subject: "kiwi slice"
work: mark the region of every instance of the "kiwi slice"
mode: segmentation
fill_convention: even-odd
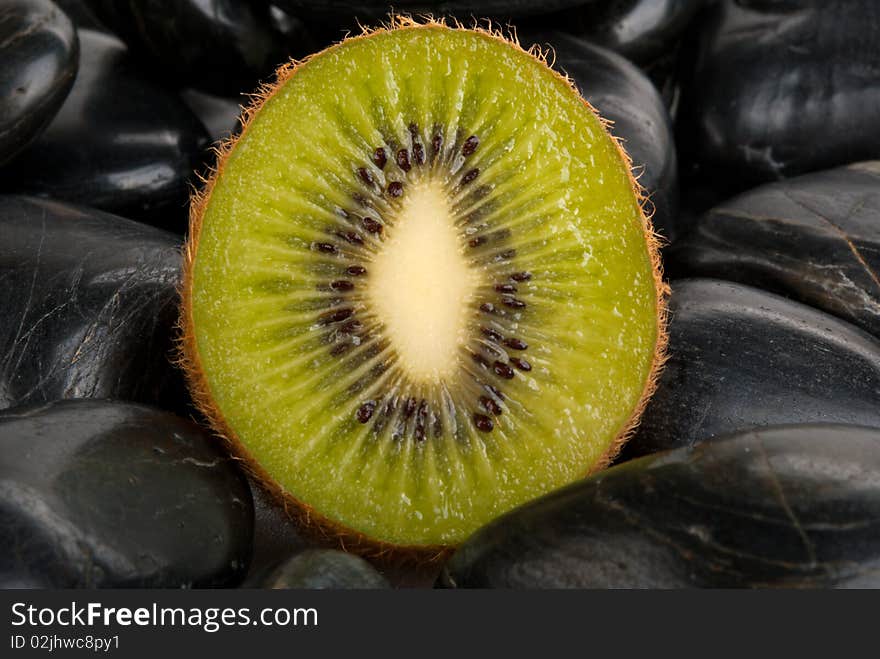
[[[250,108],[242,135],[222,149],[218,168],[194,203],[183,294],[183,356],[192,389],[202,410],[262,480],[320,526],[372,547],[430,550],[457,544],[475,529],[513,507],[603,467],[615,456],[653,389],[664,342],[664,304],[655,241],[625,154],[587,103],[542,58],[489,31],[396,19],[394,25],[349,39],[285,69]]]

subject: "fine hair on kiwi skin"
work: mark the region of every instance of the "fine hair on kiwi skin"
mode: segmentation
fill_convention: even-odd
[[[231,454],[240,460],[254,481],[267,491],[303,529],[318,542],[389,562],[431,563],[443,559],[454,547],[447,545],[397,545],[377,540],[326,517],[279,486],[239,440],[214,401],[197,348],[192,311],[193,271],[203,219],[215,184],[222,173],[233,147],[248,135],[249,126],[262,107],[295,74],[299,66],[339,45],[335,44],[324,51],[310,56],[301,62],[289,62],[278,69],[275,82],[261,87],[241,116],[242,129],[239,135],[225,140],[216,147],[217,162],[200,190],[194,193],[190,207],[190,231],[184,250],[184,270],[181,293],[179,360],[185,373],[193,400],[215,433],[225,441]],[[652,230],[649,217],[645,210],[645,195],[632,174],[631,162],[617,139],[612,140],[626,166],[633,191],[639,202],[643,231],[652,268],[656,298],[656,338],[653,361],[638,404],[602,458],[595,463],[589,473],[598,471],[612,462],[622,446],[635,429],[639,418],[656,386],[657,379],[665,357],[666,341],[666,300],[668,288],[662,279],[659,256],[659,238]],[[362,34],[347,38],[344,42],[366,38],[377,33],[393,30],[415,30],[431,27],[448,27],[445,21],[425,18],[418,21],[405,16],[392,15],[388,24],[375,29],[364,29]],[[546,64],[548,53],[535,46],[524,52],[513,34],[509,37],[491,26],[483,27],[476,24],[471,29],[512,46]],[[564,80],[588,110],[598,117],[594,109],[580,96],[572,82],[554,70],[554,75]],[[598,118],[610,135],[609,122]],[[453,29],[466,29],[460,23],[454,22]]]

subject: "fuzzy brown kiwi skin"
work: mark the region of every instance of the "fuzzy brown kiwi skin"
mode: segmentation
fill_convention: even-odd
[[[217,162],[207,178],[202,178],[202,189],[193,191],[189,215],[189,233],[184,249],[184,265],[180,296],[178,361],[185,375],[193,401],[207,423],[249,474],[305,533],[317,543],[357,553],[384,564],[428,566],[442,562],[456,548],[451,545],[397,545],[377,540],[325,517],[278,485],[245,448],[215,403],[202,366],[195,335],[192,311],[193,271],[203,220],[214,186],[222,173],[230,153],[239,139],[246,138],[250,124],[266,102],[309,60],[340,45],[336,44],[299,62],[291,61],[278,68],[275,83],[261,86],[241,116],[242,129],[237,137],[231,137],[215,147]],[[657,385],[659,374],[666,359],[667,335],[666,331],[668,286],[663,281],[659,251],[660,239],[654,232],[644,206],[645,193],[632,174],[632,164],[619,139],[611,135],[611,123],[601,118],[567,77],[551,69],[556,76],[567,84],[580,98],[586,108],[595,115],[612,138],[626,165],[630,181],[637,198],[656,290],[656,346],[650,371],[638,403],[608,449],[591,468],[588,475],[605,468],[614,460],[627,440],[635,432],[640,418]],[[392,30],[449,27],[445,21],[428,18],[418,21],[406,16],[391,15],[388,26],[364,30],[362,34],[350,37],[341,43]],[[526,51],[520,45],[514,34],[509,37],[489,25],[469,28],[519,49],[546,65],[548,53],[535,46]],[[462,25],[455,21],[454,29],[463,29]]]

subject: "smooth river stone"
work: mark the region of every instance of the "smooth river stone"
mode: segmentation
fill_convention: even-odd
[[[0,164],[7,162],[34,140],[53,118],[69,93],[77,73],[79,58],[79,44],[73,23],[59,7],[49,0],[4,0],[0,7]]]
[[[538,21],[577,35],[614,51],[642,65],[648,64],[672,50],[703,4],[705,0],[582,0],[577,7],[542,17]]]
[[[44,402],[62,398],[112,398],[156,403],[179,410],[187,401],[181,375],[171,364],[182,258],[179,239],[167,232],[102,212],[34,198],[0,195],[0,297],[3,301],[3,312],[0,316],[0,408]]]
[[[250,102],[246,97],[234,98],[224,97],[206,93],[193,89],[186,89],[181,92],[181,96],[184,101],[204,125],[212,142],[216,143],[239,133],[240,129],[240,118],[242,114],[242,106],[246,107]]]
[[[660,376],[658,389],[650,400],[634,437],[623,447],[622,460],[667,449],[693,445],[721,435],[756,427],[783,424],[828,422],[880,427],[880,341],[855,327],[815,309],[762,290],[730,282],[702,279],[673,281],[670,303],[669,358]]]
[[[363,558],[337,550],[323,549],[310,549],[294,555],[277,566],[261,583],[260,587],[266,589],[381,589],[390,587],[387,580]]]
[[[455,15],[461,18],[474,17],[505,16],[515,17],[528,16],[574,7],[583,4],[586,0],[543,0],[539,2],[532,0],[400,0],[396,2],[387,0],[273,0],[273,4],[294,14],[330,20],[361,18],[387,19],[389,11],[394,10],[399,14],[446,16]]]
[[[58,114],[42,135],[11,164],[0,171],[0,185],[5,191],[23,193],[80,203],[183,232],[186,227],[186,208],[195,171],[206,154],[209,138],[199,120],[176,94],[146,79],[136,69],[122,43],[112,36],[94,31],[80,29],[80,71],[73,88]]]
[[[752,183],[779,179],[863,160],[880,159],[880,4],[873,0],[719,0],[700,31],[701,40],[689,97],[681,107],[694,110],[683,122],[682,143],[690,143],[687,156],[695,158],[704,175],[725,181],[729,191],[748,189]]]
[[[678,210],[678,179],[676,151],[670,118],[662,99],[650,80],[632,63],[612,52],[562,32],[525,32],[524,45],[535,43],[545,48],[551,45],[555,53],[554,68],[568,74],[583,95],[604,118],[612,121],[611,132],[623,141],[623,146],[632,160],[634,172],[649,196],[648,209],[654,211],[653,218],[655,229],[670,241],[675,237],[675,221]]]
[[[227,586],[237,584],[248,567],[253,523],[253,508],[247,481],[234,460],[223,454],[221,442],[191,422],[150,407],[128,403],[73,399],[0,412],[0,543],[5,548],[0,557],[0,583],[7,587],[38,586],[58,588]]]
[[[145,68],[177,82],[215,93],[235,95],[254,91],[261,80],[267,80],[279,64],[287,60],[287,37],[275,26],[267,1],[239,0],[89,0],[94,12],[126,42]]]
[[[857,325],[880,338],[880,161],[871,161],[769,184],[743,194],[714,208],[699,219],[692,230],[670,249],[666,265],[666,273],[674,277],[699,276],[732,280],[770,290],[818,308]]]
[[[613,468],[522,507],[476,532],[453,556],[441,575],[440,585],[448,587],[509,588],[880,588],[880,430],[840,425],[805,425],[759,429],[719,441],[650,456]]]

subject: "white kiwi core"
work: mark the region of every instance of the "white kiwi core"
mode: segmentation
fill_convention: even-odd
[[[369,298],[378,318],[384,325],[388,336],[400,357],[400,363],[411,379],[417,382],[435,381],[450,377],[456,371],[459,348],[467,340],[467,314],[471,307],[470,302],[481,281],[481,273],[468,262],[448,204],[448,194],[440,182],[428,179],[423,179],[410,188],[393,226],[388,228],[388,237],[370,267]]]

